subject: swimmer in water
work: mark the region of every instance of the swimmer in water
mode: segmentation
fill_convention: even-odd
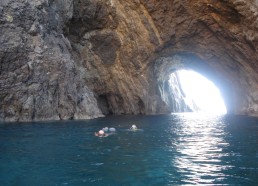
[[[109,135],[105,134],[106,133],[102,130],[100,130],[100,131],[96,133],[95,131],[95,136],[100,137],[107,137]]]
[[[133,126],[129,129],[135,131],[136,129],[137,131],[137,129],[136,125],[131,125]]]
[[[111,127],[110,129],[109,127],[109,132],[114,133],[116,132],[116,129]]]
[[[108,127],[106,127],[102,129],[104,132],[108,132],[109,128],[108,130]]]

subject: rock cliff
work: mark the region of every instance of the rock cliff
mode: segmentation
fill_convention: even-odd
[[[103,115],[97,106],[97,102],[92,91],[85,85],[84,75],[80,70],[80,63],[74,59],[70,42],[63,34],[63,28],[67,21],[71,19],[73,3],[68,1],[61,1],[49,2],[47,1],[5,0],[0,2],[0,94],[0,120],[13,121],[48,120],[65,119],[81,119],[97,117]]]
[[[183,100],[183,95],[178,86],[176,76],[172,88],[167,86],[170,73],[182,68],[196,70],[214,82],[220,89],[224,98],[229,113],[258,116],[258,56],[257,52],[258,36],[258,5],[256,1],[248,0],[104,0],[0,0],[0,120],[7,121],[19,121],[94,118],[109,114],[147,114],[168,113],[172,111],[182,111],[190,109]]]

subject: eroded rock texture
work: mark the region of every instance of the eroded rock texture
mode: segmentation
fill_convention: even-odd
[[[12,121],[48,120],[65,119],[83,119],[87,118],[98,117],[102,115],[101,111],[97,108],[97,103],[92,91],[85,85],[84,75],[80,71],[80,63],[74,60],[71,54],[72,49],[69,41],[63,34],[63,27],[73,14],[73,1],[56,1],[54,2],[42,1],[5,0],[0,2],[0,25],[1,27],[0,34],[0,116],[1,120]]]
[[[60,119],[81,119],[98,117],[109,114],[154,114],[190,110],[183,100],[183,94],[177,86],[176,76],[172,88],[167,86],[168,78],[170,73],[182,68],[196,70],[211,79],[222,91],[229,113],[253,115],[258,117],[258,57],[257,50],[258,36],[257,1],[230,0],[226,1],[222,0],[33,0],[1,0],[0,5],[0,119],[7,121],[51,120]],[[173,90],[172,95],[168,92]]]

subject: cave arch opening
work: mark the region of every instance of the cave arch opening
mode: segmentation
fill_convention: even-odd
[[[180,85],[179,78],[177,72],[181,70],[190,70],[195,72],[201,75],[207,79],[214,84],[217,88],[216,92],[220,95],[221,102],[224,103],[221,107],[215,106],[208,99],[207,104],[211,106],[210,108],[206,109],[206,112],[218,112],[226,114],[230,114],[234,113],[234,109],[235,107],[234,102],[235,96],[233,89],[232,84],[228,78],[223,68],[216,66],[217,64],[212,65],[208,64],[205,60],[201,59],[200,57],[190,53],[177,53],[177,54],[161,57],[158,58],[155,62],[154,70],[157,81],[157,86],[161,99],[164,103],[168,109],[169,113],[184,112],[190,112],[199,109],[194,109],[189,106],[185,98],[185,94]],[[198,85],[197,81],[195,87],[201,86],[206,87],[206,85]],[[187,79],[192,81],[193,77],[188,77]],[[206,93],[206,97],[211,94],[212,93]],[[212,100],[215,98],[207,98]],[[187,83],[192,85],[193,83]],[[206,91],[202,90],[204,92]]]
[[[170,79],[169,80],[170,86],[172,86],[174,75],[178,80],[179,90],[182,92],[183,98],[188,106],[189,106],[190,110],[194,112],[203,112],[211,114],[226,114],[227,110],[225,105],[224,100],[219,89],[214,83],[204,76],[197,72],[193,70],[188,70],[182,69],[174,72],[170,75]]]

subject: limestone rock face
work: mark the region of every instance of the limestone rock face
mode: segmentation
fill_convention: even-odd
[[[0,120],[9,121],[19,121],[94,118],[109,114],[153,114],[168,113],[176,111],[185,111],[190,109],[185,103],[175,76],[172,88],[167,87],[169,75],[179,69],[191,69],[196,70],[210,79],[220,88],[229,113],[258,116],[258,16],[258,5],[256,1],[232,0],[226,1],[210,0],[43,0],[0,0]]]

